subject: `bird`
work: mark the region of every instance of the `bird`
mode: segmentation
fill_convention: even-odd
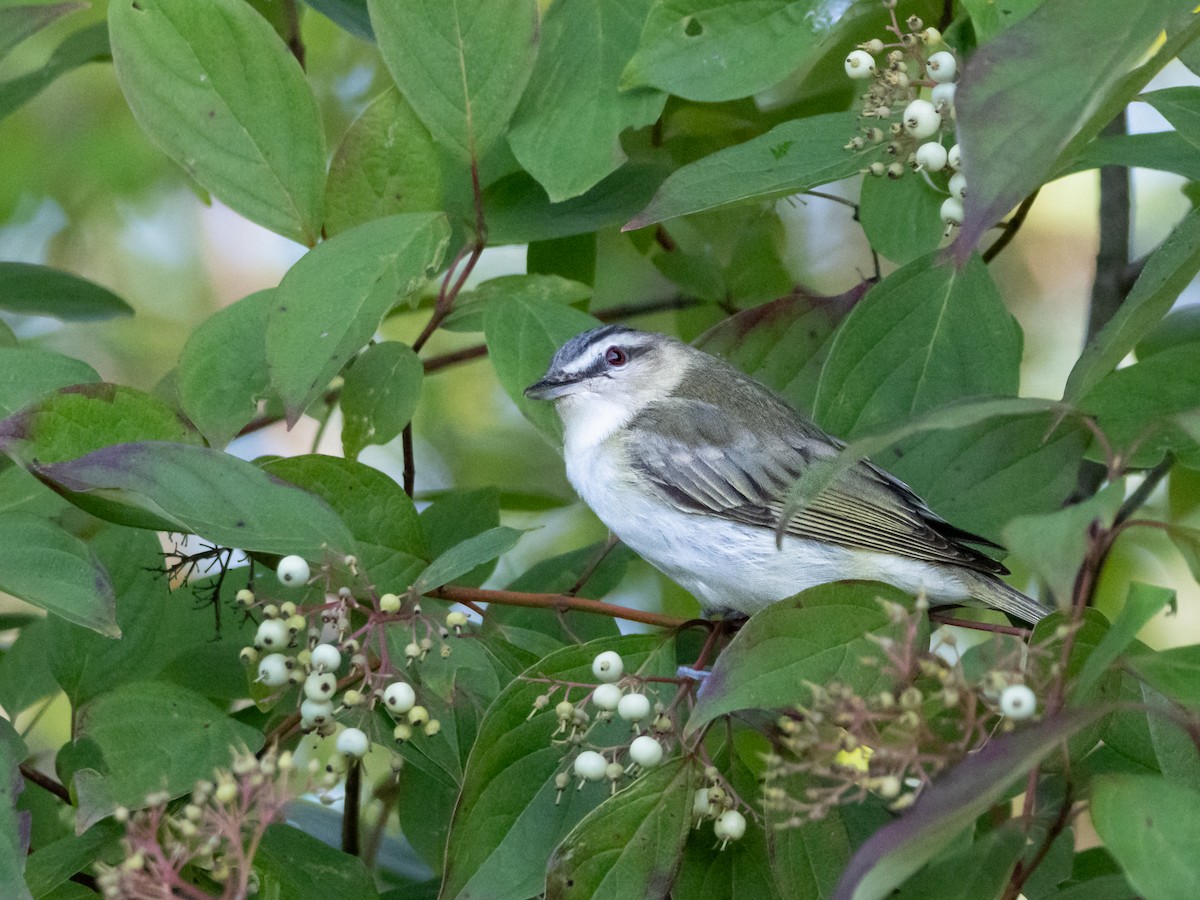
[[[1034,624],[1052,610],[1001,580],[1009,569],[976,547],[1004,548],[939,517],[910,487],[867,459],[858,460],[789,520],[779,541],[776,535],[789,489],[810,464],[837,455],[846,445],[792,408],[780,395],[727,362],[675,338],[622,325],[606,325],[577,334],[556,350],[543,377],[524,390],[527,398],[552,402],[563,426],[563,452],[567,477],[577,493],[617,538],[696,597],[706,615],[751,614],[813,586],[845,580],[879,581],[924,598],[932,605],[983,605]]]

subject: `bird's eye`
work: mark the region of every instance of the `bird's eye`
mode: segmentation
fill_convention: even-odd
[[[623,349],[617,346],[611,346],[605,352],[604,356],[605,360],[610,366],[617,367],[625,365],[628,361],[628,355]]]

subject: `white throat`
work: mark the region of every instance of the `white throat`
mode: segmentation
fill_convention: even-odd
[[[569,460],[578,454],[586,454],[602,443],[630,421],[636,412],[627,405],[615,402],[594,392],[583,391],[559,399],[557,409],[564,426],[564,454]]]

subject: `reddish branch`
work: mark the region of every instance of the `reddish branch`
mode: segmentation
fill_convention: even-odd
[[[689,621],[678,617],[634,609],[590,599],[555,593],[532,593],[501,590],[477,589],[453,586],[447,586],[428,593],[431,597],[461,603],[494,603],[520,607],[549,609],[561,612],[572,611],[603,615],[664,628],[677,628]]]

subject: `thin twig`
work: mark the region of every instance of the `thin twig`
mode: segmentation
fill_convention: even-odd
[[[1136,511],[1142,507],[1162,480],[1170,471],[1174,464],[1174,459],[1169,453],[1159,464],[1146,472],[1142,482],[1138,486],[1124,501],[1114,517],[1114,528],[1119,526],[1131,517]]]
[[[413,444],[412,425],[411,421],[404,426],[401,434],[403,463],[403,489],[410,498],[414,497],[415,485],[415,461]]]
[[[287,46],[299,63],[302,69],[306,69],[306,50],[301,34],[299,13],[295,0],[282,0],[281,5],[287,29],[285,40]]]
[[[46,775],[30,765],[20,763],[19,770],[24,779],[43,788],[67,804],[71,804],[72,802],[68,789],[58,781]]]
[[[1032,635],[1032,630],[1016,626],[997,624],[960,619],[943,613],[931,612],[929,616],[930,620],[940,624],[999,634],[1011,635],[1027,639]]]
[[[1040,192],[1040,187],[1024,199],[1018,207],[1011,219],[1004,223],[1001,235],[982,255],[982,259],[985,263],[989,263],[997,257],[1013,240],[1026,219]]]
[[[607,616],[664,628],[677,628],[690,621],[673,616],[633,609],[605,602],[555,593],[532,593],[501,590],[478,589],[455,586],[446,586],[429,592],[429,596],[454,602],[482,602],[521,607],[550,609],[564,611],[569,610]]]
[[[342,851],[351,856],[358,856],[360,851],[360,838],[359,827],[362,768],[360,759],[352,757],[347,770],[344,796],[342,830]]]

